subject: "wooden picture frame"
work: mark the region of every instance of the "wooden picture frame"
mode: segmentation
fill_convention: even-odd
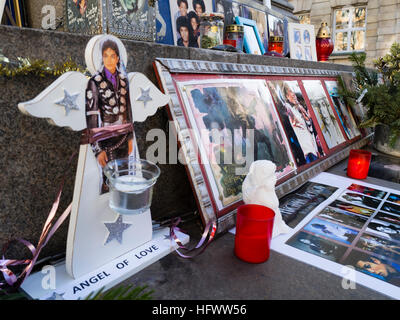
[[[305,79],[334,80],[341,73],[331,70],[323,70],[260,65],[254,65],[177,59],[157,58],[154,64],[160,85],[164,92],[170,96],[171,100],[168,107],[169,116],[173,122],[180,146],[180,152],[189,177],[202,219],[204,224],[216,219],[218,223],[218,232],[226,231],[235,225],[236,208],[244,202],[238,200],[221,207],[218,203],[218,196],[212,186],[215,175],[201,162],[208,157],[204,147],[198,146],[204,141],[194,126],[199,125],[199,117],[204,117],[208,113],[204,110],[199,110],[199,114],[194,114],[190,99],[194,100],[192,90],[197,89],[204,94],[208,85],[215,86],[216,82],[221,81],[225,87],[230,87],[228,80],[238,83],[245,80],[249,82],[258,80],[268,83],[272,81],[293,81],[297,82],[308,108],[312,114],[312,108],[301,81]],[[327,148],[325,141],[323,145],[323,155],[307,163],[293,164],[293,170],[279,177],[275,190],[278,196],[281,197],[299,187],[314,176],[347,157],[351,148],[359,148],[371,141],[371,136],[358,136],[339,145],[332,149]],[[272,95],[274,104],[268,108],[273,109],[273,113],[278,113],[280,123],[277,127],[285,129],[280,132],[283,140],[288,141],[288,129],[281,116],[278,112],[277,104]],[[224,109],[224,103],[219,103],[217,98],[213,104],[220,107],[215,109],[220,111]],[[313,113],[312,120],[315,126],[319,125]],[[323,142],[324,138],[318,127],[318,136]],[[292,160],[294,157],[293,148],[290,144]],[[262,89],[270,93],[269,85]],[[249,100],[247,103],[247,109],[251,109]],[[219,95],[215,93],[213,99]]]
[[[293,23],[288,23],[288,33],[290,53],[292,59],[304,60],[309,61],[317,61],[316,47],[315,42],[315,33],[314,26],[305,24]]]
[[[257,24],[255,20],[248,19],[241,17],[235,17],[236,24],[244,26],[244,47],[246,52],[250,54],[263,55],[265,51],[264,45],[257,28]]]

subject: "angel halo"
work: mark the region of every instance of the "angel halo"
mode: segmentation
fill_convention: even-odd
[[[169,97],[160,92],[156,86],[143,74],[135,72],[121,74],[109,79],[102,67],[103,44],[109,40],[117,45],[118,58],[125,67],[128,60],[127,52],[121,40],[111,35],[97,35],[88,42],[85,52],[86,65],[93,76],[89,79],[81,73],[74,71],[63,74],[33,100],[17,104],[20,111],[28,115],[49,120],[52,124],[62,127],[68,127],[75,131],[85,130],[89,123],[96,122],[100,127],[112,122],[121,124],[137,121],[143,121],[169,102]],[[81,277],[152,239],[152,223],[150,209],[138,215],[119,215],[108,207],[108,193],[99,193],[99,187],[103,178],[99,172],[98,149],[87,143],[80,146],[68,234],[65,267],[69,276],[75,279]],[[139,155],[134,132],[132,132],[132,146],[127,145],[131,154]],[[97,90],[97,101],[101,101],[103,105],[93,108],[94,93],[90,85]],[[109,152],[116,149],[106,147]],[[145,91],[146,99],[142,99]]]

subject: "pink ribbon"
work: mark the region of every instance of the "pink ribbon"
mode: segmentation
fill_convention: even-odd
[[[170,227],[170,239],[172,239],[178,244],[178,248],[186,251],[185,255],[177,249],[175,250],[181,257],[186,258],[193,258],[202,253],[213,240],[215,236],[217,228],[217,223],[216,219],[211,220],[207,223],[200,240],[196,246],[192,249],[186,248],[176,235],[176,231],[187,233],[177,227],[181,221],[181,217],[177,217],[172,223]],[[192,252],[194,252],[194,254],[190,256],[186,254]],[[207,236],[208,238],[207,242],[206,242]]]
[[[81,138],[81,144],[86,144],[90,143],[91,144],[95,142],[105,140],[114,137],[133,132],[133,123],[127,123],[120,125],[112,125],[104,127],[95,128],[83,130]]]
[[[47,219],[43,227],[42,232],[36,247],[29,242],[23,239],[14,239],[9,241],[3,248],[2,259],[0,259],[0,269],[6,282],[0,282],[0,289],[4,288],[7,284],[12,287],[19,288],[23,282],[30,274],[34,266],[41,251],[46,245],[50,239],[67,217],[71,211],[72,203],[71,203],[59,218],[53,223],[58,209],[66,174],[65,173],[62,182],[55,201],[53,204]],[[13,242],[19,242],[28,247],[32,254],[32,258],[23,260],[6,259],[4,255],[8,247]],[[13,266],[17,266],[20,265],[27,265],[18,277],[7,267]],[[72,160],[76,154],[75,152],[69,160],[69,167]]]

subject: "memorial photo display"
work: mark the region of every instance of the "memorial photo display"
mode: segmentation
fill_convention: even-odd
[[[234,203],[241,200],[241,187],[249,166],[253,161],[264,159],[270,160],[276,164],[278,180],[292,173],[295,169],[289,146],[273,104],[272,97],[266,89],[266,81],[262,80],[237,79],[180,81],[177,84],[180,90],[184,106],[184,111],[189,121],[188,125],[192,130],[202,158],[202,165],[207,173],[207,178],[217,209],[221,210]]]
[[[224,221],[223,230],[234,223],[236,208],[243,203],[241,191],[242,185],[251,163],[257,160],[271,160],[276,166],[276,190],[278,197],[283,197],[296,190],[312,177],[308,176],[323,171],[322,167],[328,162],[336,163],[345,157],[346,149],[351,143],[359,148],[369,139],[361,135],[350,141],[346,139],[340,122],[333,123],[331,130],[335,130],[336,138],[334,147],[329,148],[311,105],[315,101],[307,95],[301,81],[309,78],[313,71],[309,69],[306,76],[300,76],[300,69],[291,76],[282,76],[282,68],[254,65],[177,59],[159,58],[154,62],[160,85],[171,98],[168,110],[181,145],[180,156],[184,161],[202,219],[205,225],[212,219]],[[321,186],[309,186],[301,200],[301,204],[296,202],[297,210],[292,210],[295,199],[289,200],[283,214],[286,222],[294,226],[301,222],[309,209],[326,200],[336,189],[322,183]],[[324,101],[331,110],[325,112],[330,116],[334,113],[326,91],[322,90],[318,98]],[[330,74],[325,77],[315,75],[312,79],[331,80],[336,79]]]
[[[172,28],[173,32],[174,44],[178,46],[195,47],[200,47],[200,15],[206,12],[213,12],[213,0],[169,0]]]
[[[400,194],[390,193],[375,188],[367,187],[353,183],[336,199],[320,211],[300,230],[288,240],[285,244],[346,266],[350,266],[367,275],[398,287],[400,287],[400,205],[395,203],[400,198]]]
[[[328,100],[322,84],[320,80],[303,80],[302,82],[317,120],[325,141],[329,149],[331,149],[345,142],[346,140],[342,132],[338,122],[329,101]]]
[[[298,166],[314,162],[325,155],[321,142],[320,137],[318,137],[315,125],[312,120],[311,114],[306,104],[297,81],[285,81],[278,80],[274,81],[269,81],[269,87],[270,89],[290,142],[295,159]]]
[[[337,81],[325,81],[325,84],[332,101],[335,109],[339,117],[341,123],[346,134],[348,139],[352,139],[360,135],[360,132],[357,126],[357,124],[350,108],[345,103],[343,99],[339,96],[338,91],[338,85]]]

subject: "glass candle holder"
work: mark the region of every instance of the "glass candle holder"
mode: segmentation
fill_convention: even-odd
[[[251,263],[262,263],[269,259],[270,251],[270,244],[272,235],[275,212],[271,209],[262,205],[250,204],[240,205],[237,210],[236,223],[235,246],[234,251],[236,256],[242,260]]]
[[[108,162],[103,169],[110,191],[109,205],[112,210],[120,214],[124,214],[129,215],[142,213],[151,207],[153,188],[160,174],[160,170],[158,166],[146,160],[136,160],[128,158],[118,159]]]
[[[241,51],[243,51],[244,37],[244,27],[240,25],[227,25],[225,31],[223,43],[229,45],[231,45],[237,49]]]
[[[222,14],[214,13],[203,13],[200,17],[200,44],[201,48],[206,48],[204,49],[212,48],[219,45],[223,44],[224,21],[224,17]]]
[[[365,179],[368,175],[369,168],[372,155],[370,151],[355,149],[351,149],[348,161],[347,174],[350,178],[361,179]]]
[[[276,36],[272,36],[269,38],[268,47],[268,51],[273,52],[271,51],[276,52],[280,54],[283,54],[284,38],[282,37]]]

